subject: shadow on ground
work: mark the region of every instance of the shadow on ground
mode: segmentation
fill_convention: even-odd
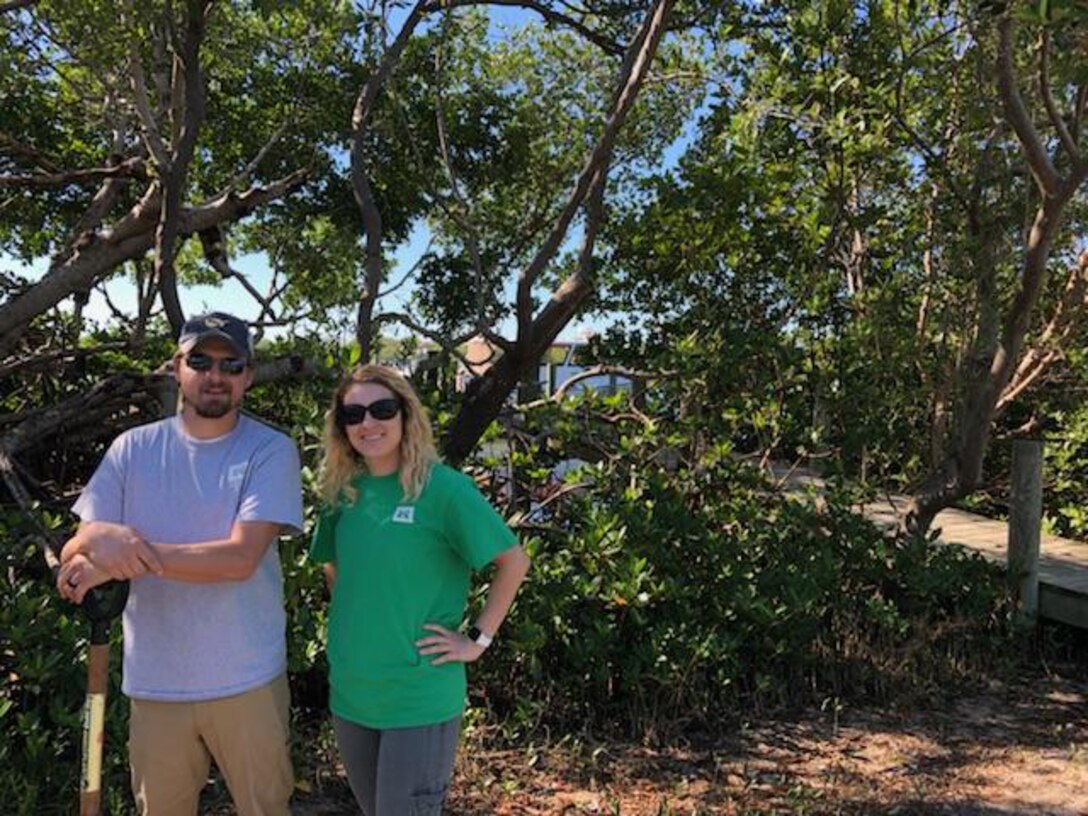
[[[787,720],[752,722],[698,743],[651,748],[644,745],[571,741],[563,747],[526,746],[495,748],[478,735],[464,745],[446,812],[447,816],[570,816],[607,813],[611,816],[814,816],[821,813],[848,816],[1008,816],[1015,814],[1070,816],[1088,813],[1088,681],[1044,674],[1010,684],[994,683],[982,690],[950,696],[946,703],[910,711],[872,709],[804,712]],[[357,812],[337,770],[325,767],[319,787],[297,797],[295,816],[327,816]]]

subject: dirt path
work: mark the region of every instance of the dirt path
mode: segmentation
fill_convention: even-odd
[[[873,709],[839,711],[838,717],[818,710],[787,721],[753,723],[722,738],[713,747],[655,750],[633,745],[580,745],[575,748],[487,750],[479,746],[463,752],[446,816],[575,816],[581,814],[649,816],[865,814],[970,814],[974,816],[1005,814],[1045,814],[1071,816],[1088,815],[1088,681],[1049,676],[1007,684],[994,683],[986,690],[962,695],[946,705],[907,713]],[[299,801],[298,816],[357,812],[328,786],[322,795]]]

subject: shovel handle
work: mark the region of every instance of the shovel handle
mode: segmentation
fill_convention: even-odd
[[[109,670],[109,643],[91,643],[88,652],[88,670],[87,691],[84,708],[80,794],[80,816],[99,816],[101,805],[101,781],[105,712]]]

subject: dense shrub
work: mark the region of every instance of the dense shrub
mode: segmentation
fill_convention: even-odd
[[[501,647],[476,669],[476,690],[506,722],[518,727],[545,724],[560,729],[603,728],[633,735],[672,733],[683,727],[713,727],[720,719],[832,698],[879,698],[924,692],[987,662],[993,644],[1005,635],[1002,573],[978,557],[921,539],[890,536],[853,513],[847,496],[832,495],[820,506],[810,497],[783,494],[721,444],[693,457],[683,438],[660,439],[651,431],[625,434],[612,456],[569,474],[567,481],[582,486],[528,516],[534,566]],[[661,456],[666,443],[681,455]],[[676,471],[666,470],[661,461],[678,462]]]

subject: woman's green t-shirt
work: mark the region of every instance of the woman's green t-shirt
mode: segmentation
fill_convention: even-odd
[[[405,502],[398,474],[376,477],[363,474],[353,482],[359,494],[355,504],[320,514],[309,551],[312,561],[336,563],[337,577],[330,606],[327,647],[330,670],[331,709],[338,717],[373,728],[413,727],[447,721],[463,712],[466,695],[465,665],[459,661],[432,667],[433,656],[421,656],[414,642],[430,633],[422,625],[433,622],[456,631],[462,624],[472,573],[517,542],[513,532],[467,476],[445,465],[436,464],[418,500]]]

